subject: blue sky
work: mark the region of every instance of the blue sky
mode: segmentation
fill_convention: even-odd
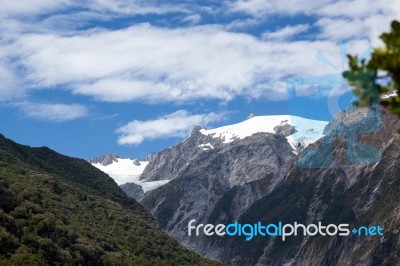
[[[395,0],[387,0],[374,3],[364,0],[342,1],[265,1],[261,0],[189,1],[149,1],[93,0],[87,1],[23,0],[19,1],[3,0],[0,5],[0,133],[18,142],[32,146],[47,146],[61,153],[75,157],[88,158],[108,153],[141,158],[152,152],[168,147],[183,139],[194,126],[199,125],[210,128],[242,121],[251,113],[258,115],[291,114],[321,120],[329,120],[339,107],[344,108],[353,97],[339,76],[346,66],[344,53],[366,53],[372,47],[379,46],[379,34],[388,29],[391,19],[398,19],[400,8]]]

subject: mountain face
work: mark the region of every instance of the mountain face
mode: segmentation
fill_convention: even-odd
[[[182,142],[160,152],[151,154],[144,160],[140,160],[120,157],[112,154],[102,156],[87,160],[94,166],[106,173],[118,183],[127,195],[139,201],[143,199],[144,195],[176,178],[192,159],[205,152],[222,147],[235,140],[239,140],[257,133],[268,133],[282,135],[287,138],[282,141],[289,143],[292,148],[292,152],[296,153],[322,136],[323,129],[327,122],[311,120],[293,116],[263,116],[257,117],[251,114],[246,120],[240,123],[215,129],[209,130],[197,127],[193,130],[189,137]],[[256,175],[251,178],[242,178],[237,176],[235,182],[247,183],[260,177]],[[269,164],[259,163],[265,167],[269,167]],[[252,161],[259,161],[257,157],[253,157]]]
[[[156,227],[152,218],[135,200],[129,199],[110,177],[83,160],[63,156],[47,148],[32,148],[18,144],[0,135],[0,265],[170,265],[214,265],[184,248]]]
[[[89,159],[87,161],[93,164],[99,164],[105,166],[112,164],[113,162],[117,162],[120,157],[114,154],[105,154],[107,155],[100,156],[95,158]]]
[[[143,189],[142,186],[139,185],[131,182],[130,182],[120,185],[120,187],[125,193],[125,194],[138,201],[141,201],[144,197],[145,194]]]
[[[141,202],[152,214],[161,228],[189,247],[210,257],[217,258],[214,254],[217,250],[208,248],[209,244],[203,238],[187,238],[187,224],[191,219],[195,219],[200,223],[223,218],[235,220],[256,201],[272,191],[281,182],[286,170],[293,162],[298,151],[319,138],[327,122],[310,120],[297,117],[283,116],[272,116],[270,117],[252,117],[236,125],[210,130],[197,127],[192,132],[184,141],[153,156],[140,178],[142,180],[171,180],[167,184],[146,193]]]
[[[198,127],[194,128],[190,136],[182,142],[160,152],[152,155],[148,165],[140,177],[141,180],[151,181],[160,180],[174,180],[192,159],[205,152],[211,150],[215,150],[237,140],[252,136],[256,133],[266,133],[283,135],[287,138],[282,142],[289,143],[295,153],[302,148],[322,137],[323,129],[328,122],[305,119],[300,117],[284,115],[275,116],[253,116],[246,120],[237,124],[209,130]]]
[[[218,147],[222,144],[220,140],[205,135],[200,133],[201,127],[197,127],[192,131],[191,135],[182,142],[160,152],[152,155],[152,158],[140,177],[141,180],[146,181],[172,180],[176,178],[177,176],[192,158],[206,150]]]
[[[294,156],[292,149],[283,136],[267,133],[259,133],[242,140],[203,152],[191,160],[183,171],[174,179],[167,184],[146,194],[141,203],[150,211],[160,227],[165,230],[181,242],[197,251],[210,256],[214,250],[208,249],[209,245],[199,238],[189,239],[187,235],[187,224],[191,219],[195,219],[200,223],[206,222],[223,214],[228,219],[235,219],[256,200],[260,198],[274,188],[281,177],[281,169],[285,169]],[[230,209],[225,213],[220,211]]]
[[[384,110],[376,110],[367,115],[360,110],[339,113],[335,120],[326,127],[327,135],[315,144],[308,147],[304,152],[305,156],[289,168],[283,180],[276,189],[253,204],[237,219],[242,223],[250,223],[255,221],[295,223],[316,224],[320,221],[324,224],[334,224],[347,223],[355,227],[363,225],[380,225],[386,229],[383,237],[359,236],[307,237],[299,236],[290,238],[284,242],[276,238],[257,237],[250,241],[243,241],[243,238],[222,238],[210,243],[210,247],[224,246],[224,251],[220,250],[216,256],[231,265],[280,265],[284,264],[297,265],[399,265],[400,261],[399,215],[400,167],[400,142],[395,133],[400,126],[400,120]],[[377,162],[362,161],[374,155],[372,146],[378,150],[381,157]],[[304,165],[314,165],[317,161],[320,167],[309,168]],[[334,141],[333,149],[323,143]],[[227,220],[219,219],[211,222],[227,222]],[[354,135],[358,135],[356,141],[350,141]],[[346,121],[349,123],[337,123],[337,121]],[[333,163],[329,154],[333,154]]]
[[[395,134],[400,125],[399,119],[379,107],[368,110],[351,108],[341,112],[329,123],[291,123],[280,118],[261,130],[256,116],[243,122],[246,126],[235,125],[212,130],[196,128],[186,140],[153,156],[140,178],[144,180],[172,180],[167,184],[146,193],[141,202],[153,215],[159,226],[186,246],[207,257],[220,260],[229,265],[396,265],[400,264],[399,213],[400,170],[399,139]],[[270,223],[281,221],[285,223],[313,223],[334,224],[347,223],[354,227],[364,225],[382,225],[385,229],[384,237],[366,237],[358,236],[308,237],[300,236],[292,237],[283,242],[279,238],[258,236],[249,241],[242,237],[225,237],[187,236],[188,222],[196,218],[196,224],[228,224],[236,221],[253,224],[257,222]]]

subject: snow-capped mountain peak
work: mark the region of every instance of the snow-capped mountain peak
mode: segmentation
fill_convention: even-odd
[[[271,133],[275,134],[280,133],[285,135],[289,143],[295,151],[299,146],[303,148],[316,141],[323,136],[323,131],[328,122],[308,119],[296,116],[286,115],[274,115],[272,116],[255,116],[236,124],[221,127],[213,129],[201,129],[200,132],[204,135],[210,136],[221,139],[225,144],[233,141],[236,139],[242,139],[244,138],[260,132]]]
[[[183,148],[179,153],[175,152],[175,147],[166,149],[168,156],[162,160],[160,159],[150,164],[149,169],[144,170],[150,161],[127,158],[122,158],[116,155],[108,155],[89,160],[93,165],[110,176],[120,185],[128,183],[133,183],[140,186],[146,192],[154,189],[167,183],[174,178],[174,174],[162,174],[163,179],[156,173],[152,173],[152,168],[163,161],[166,166],[170,156],[180,156],[182,152],[187,152],[188,159],[198,153],[188,146],[193,142],[201,152],[214,150],[218,146],[251,136],[256,133],[271,133],[284,135],[296,155],[303,148],[319,139],[323,136],[323,131],[328,122],[302,118],[297,116],[283,115],[275,115],[273,116],[249,116],[249,118],[239,123],[212,129],[205,129],[197,126],[187,138],[192,140],[187,142],[187,144],[180,144]]]

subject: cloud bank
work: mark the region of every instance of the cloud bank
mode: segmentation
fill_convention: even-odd
[[[72,120],[84,117],[88,115],[88,110],[86,107],[79,104],[57,104],[39,103],[24,102],[14,104],[22,111],[25,116],[40,120],[48,121],[53,122],[63,122]]]
[[[204,114],[191,114],[185,110],[180,110],[173,113],[159,117],[157,119],[145,121],[135,120],[117,129],[116,133],[119,133],[118,144],[123,145],[137,145],[146,140],[150,140],[162,138],[179,137],[183,137],[187,135],[190,130],[199,125],[206,126],[214,122],[220,121],[223,116],[219,114],[212,113]]]

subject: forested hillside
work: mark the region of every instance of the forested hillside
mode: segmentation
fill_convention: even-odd
[[[127,197],[112,179],[83,160],[63,156],[47,148],[32,148],[20,145],[0,135],[0,264],[15,265],[133,265],[208,265],[214,264],[187,250],[156,227],[151,217],[137,202]]]

